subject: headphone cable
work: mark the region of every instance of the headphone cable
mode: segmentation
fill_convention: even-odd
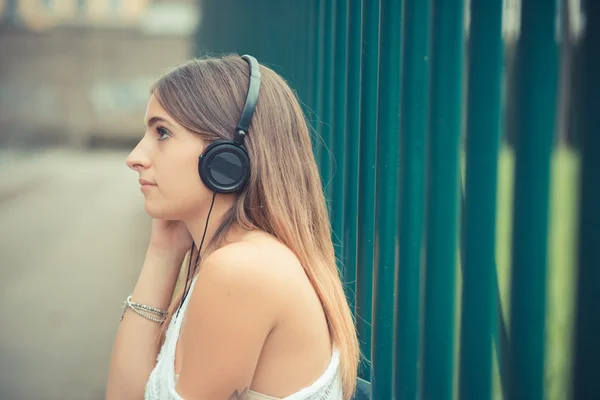
[[[198,265],[201,252],[207,231],[209,221],[213,208],[217,192],[213,192],[213,196],[207,217],[203,234],[199,248],[197,251],[196,258],[194,264],[193,272],[191,274],[192,281]],[[193,255],[193,251],[195,247],[195,243],[193,241],[192,248],[190,254],[185,284],[183,293],[181,301],[176,314],[176,317],[178,317],[180,311],[191,287],[191,281],[188,288],[188,283],[190,279],[191,266],[191,262]]]

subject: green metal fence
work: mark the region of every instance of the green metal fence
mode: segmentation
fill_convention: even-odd
[[[600,354],[600,230],[600,124],[600,3],[595,1],[407,0],[207,0],[200,2],[203,18],[197,41],[199,54],[250,53],[285,77],[297,92],[314,131],[314,149],[330,208],[333,235],[341,273],[355,317],[364,359],[359,374],[371,383],[373,399],[588,399],[600,396],[600,381],[596,366]]]

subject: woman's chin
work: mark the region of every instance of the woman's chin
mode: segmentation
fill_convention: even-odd
[[[145,211],[147,215],[154,219],[169,220],[181,220],[181,213],[176,212],[173,208],[169,208],[162,206],[155,201],[153,201],[146,199],[145,204]]]
[[[146,199],[145,204],[145,211],[147,215],[154,219],[165,219],[165,215],[166,213],[161,208],[156,206],[153,202]]]

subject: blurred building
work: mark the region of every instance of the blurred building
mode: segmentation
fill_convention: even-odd
[[[140,137],[143,132],[143,117],[151,83],[166,70],[194,56],[193,36],[199,21],[199,11],[195,0],[0,0],[0,146],[57,142],[86,146],[92,139],[129,140]]]

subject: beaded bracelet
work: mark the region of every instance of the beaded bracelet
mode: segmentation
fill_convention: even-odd
[[[122,321],[126,310],[129,307],[137,314],[154,322],[161,323],[165,321],[168,313],[167,311],[158,309],[157,308],[134,302],[131,301],[131,295],[129,295],[125,301],[122,308],[122,312],[120,320]],[[147,312],[158,315],[160,319],[155,318],[149,315],[144,312]]]

